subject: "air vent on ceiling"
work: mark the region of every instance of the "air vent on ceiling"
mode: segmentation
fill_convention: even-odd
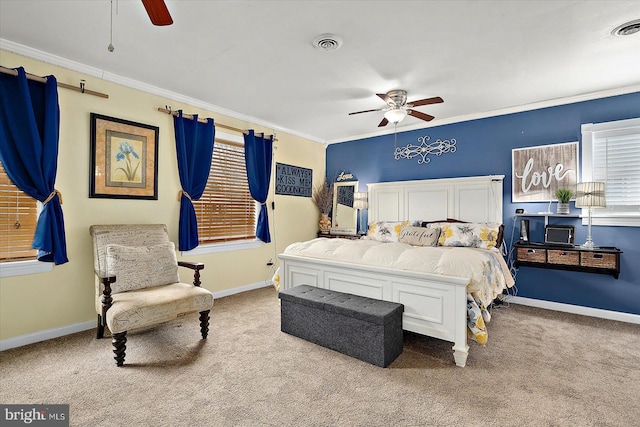
[[[313,39],[313,46],[319,50],[328,51],[336,50],[341,47],[343,42],[341,38],[333,34],[323,34]]]
[[[615,28],[612,32],[613,35],[621,36],[625,36],[640,32],[640,18],[623,24]]]

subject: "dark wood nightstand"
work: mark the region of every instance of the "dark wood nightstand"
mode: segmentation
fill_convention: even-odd
[[[515,243],[515,263],[516,267],[525,266],[586,272],[604,274],[612,274],[617,280],[620,272],[620,255],[622,251],[614,247],[599,247],[592,250],[582,248],[579,246],[562,246],[550,245],[542,243],[527,243],[529,244]]]

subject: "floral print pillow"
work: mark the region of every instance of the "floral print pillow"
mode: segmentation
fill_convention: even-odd
[[[487,249],[496,248],[500,225],[499,223],[438,223],[441,229],[438,245],[445,246],[450,246],[471,247]],[[430,224],[431,228],[434,225]]]
[[[410,224],[410,221],[403,221],[387,222],[381,221],[383,222],[375,222],[369,223],[367,237],[367,239],[380,241],[383,242],[398,242],[402,228]]]

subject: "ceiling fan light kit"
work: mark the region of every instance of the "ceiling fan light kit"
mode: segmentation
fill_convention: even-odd
[[[425,105],[440,103],[444,102],[441,97],[437,97],[427,98],[410,102],[407,102],[407,92],[404,90],[393,90],[383,94],[375,94],[388,104],[386,108],[372,109],[349,113],[349,115],[378,111],[384,111],[384,118],[377,127],[386,126],[389,122],[396,124],[400,122],[408,115],[426,121],[434,120],[434,116],[420,112],[414,109],[415,107]]]
[[[407,111],[402,109],[392,109],[384,113],[384,115],[385,119],[394,124],[396,124],[402,121],[407,115]]]

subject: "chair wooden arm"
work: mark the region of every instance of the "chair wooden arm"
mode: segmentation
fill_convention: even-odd
[[[182,267],[186,267],[190,269],[194,270],[194,278],[193,285],[198,287],[201,285],[200,278],[200,270],[204,269],[204,263],[198,262],[178,261],[178,265]]]

